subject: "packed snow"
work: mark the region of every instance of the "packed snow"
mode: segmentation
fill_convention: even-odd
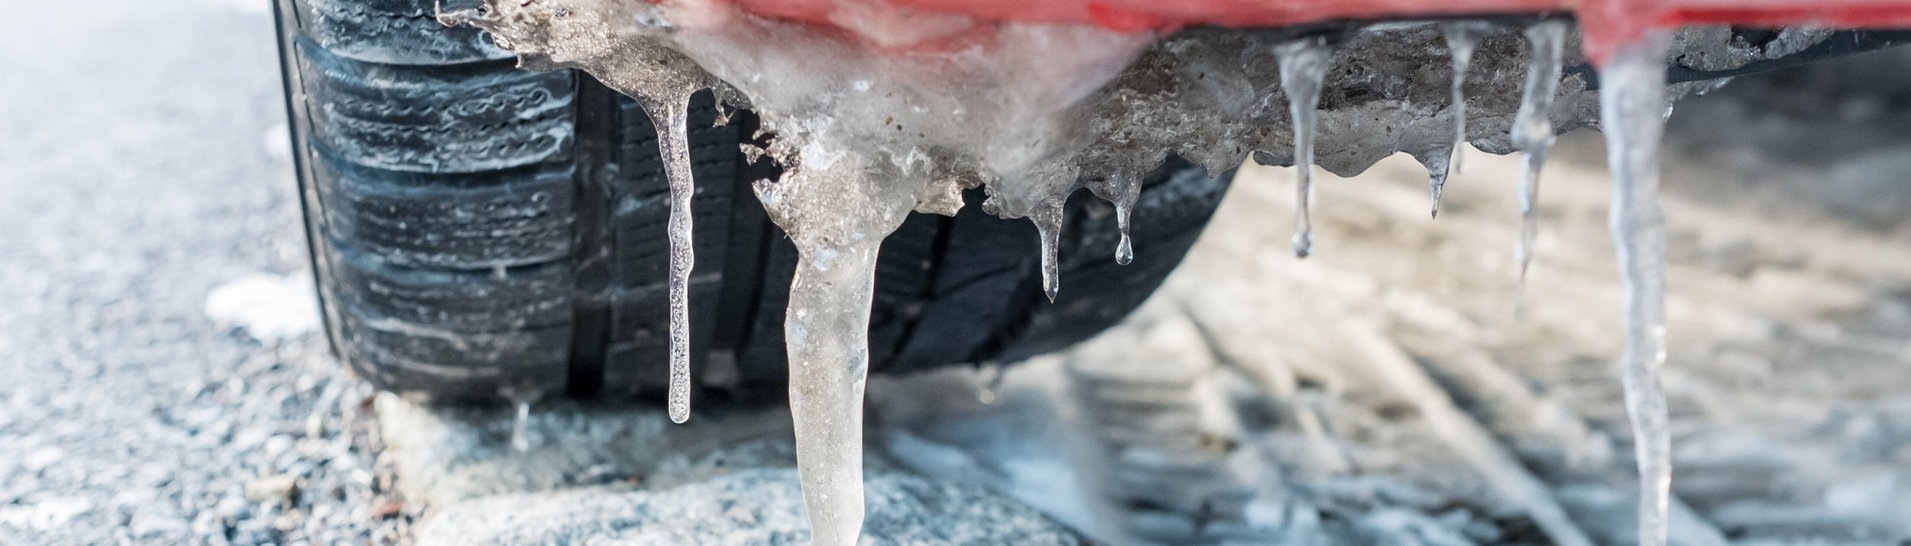
[[[263,342],[280,342],[290,340],[320,328],[320,315],[312,276],[304,274],[283,276],[256,272],[222,284],[207,295],[204,305],[205,315],[221,325],[241,329],[253,339]]]

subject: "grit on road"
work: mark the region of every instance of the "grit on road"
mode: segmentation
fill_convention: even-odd
[[[263,1],[146,2],[110,0],[103,2],[31,2],[11,7],[0,21],[0,332],[0,544],[198,543],[222,538],[237,543],[271,543],[294,537],[320,543],[393,539],[397,523],[384,515],[367,434],[369,390],[339,370],[310,322],[310,301],[300,301],[307,263],[286,133],[271,14]],[[208,316],[208,297],[221,285],[250,278],[231,298],[277,297],[282,323],[264,342]]]

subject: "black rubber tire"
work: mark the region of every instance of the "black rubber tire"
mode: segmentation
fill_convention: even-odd
[[[332,346],[357,373],[383,389],[444,399],[495,399],[507,390],[585,396],[653,391],[664,386],[667,191],[650,121],[635,104],[579,72],[522,72],[479,31],[439,26],[430,0],[277,0],[287,100],[314,267]],[[1134,213],[1136,264],[1118,267],[1111,258],[1117,237],[1111,206],[1081,194],[1071,201],[1063,248],[1063,293],[1054,305],[1041,297],[1036,232],[1030,223],[992,218],[971,205],[955,218],[913,215],[883,249],[872,321],[872,369],[880,373],[1022,358],[1069,345],[1110,327],[1149,295],[1182,258],[1214,211],[1231,178],[1210,179],[1177,162],[1151,178]],[[692,107],[697,268],[692,281],[693,354],[706,392],[753,398],[782,396],[785,371],[781,323],[795,252],[756,204],[746,182],[777,174],[773,165],[746,163],[739,149],[740,136],[757,133],[747,111],[720,128],[707,92]]]

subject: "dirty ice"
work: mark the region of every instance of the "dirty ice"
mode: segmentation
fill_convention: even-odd
[[[671,188],[670,415],[679,422],[691,417],[687,280],[693,265],[689,209],[694,189],[685,137],[688,96],[713,88],[724,107],[751,108],[777,138],[762,152],[781,164],[785,174],[753,185],[762,204],[799,250],[784,326],[799,468],[815,545],[854,545],[862,527],[863,398],[869,362],[866,340],[880,243],[913,211],[951,215],[962,207],[962,190],[980,185],[988,192],[982,209],[1003,218],[1029,218],[1040,241],[1044,296],[1053,301],[1060,289],[1058,255],[1067,198],[1083,187],[1115,204],[1123,234],[1114,259],[1125,264],[1134,258],[1128,223],[1145,175],[1174,153],[1219,174],[1251,154],[1296,165],[1299,195],[1293,249],[1299,257],[1312,253],[1311,202],[1319,103],[1335,55],[1330,36],[1272,36],[1267,33],[1127,33],[1086,26],[1022,23],[979,24],[963,16],[901,11],[878,3],[843,2],[830,23],[850,33],[819,32],[809,25],[759,18],[721,0],[686,0],[661,4],[620,0],[487,0],[482,8],[441,13],[441,21],[482,27],[531,69],[578,68],[639,101],[655,122]],[[1635,425],[1644,490],[1642,544],[1663,543],[1668,471],[1664,403],[1655,379],[1663,354],[1663,241],[1656,205],[1656,148],[1663,109],[1662,39],[1618,47],[1607,73],[1603,102],[1616,182],[1612,223],[1628,292],[1625,386]],[[1563,23],[1542,22],[1527,31],[1535,55],[1512,139],[1529,160],[1519,202],[1530,225],[1538,166],[1553,138],[1548,116],[1559,76]],[[1477,39],[1471,26],[1449,26],[1453,129],[1398,145],[1428,163],[1435,210],[1448,167],[1463,166],[1456,149],[1467,139],[1463,85]],[[1522,264],[1531,258],[1530,226],[1520,243]],[[1292,133],[1266,129],[1284,122]]]

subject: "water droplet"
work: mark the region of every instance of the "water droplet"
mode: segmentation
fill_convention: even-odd
[[[1088,184],[1091,192],[1114,205],[1121,237],[1116,250],[1115,257],[1117,264],[1125,266],[1131,264],[1134,258],[1132,239],[1130,235],[1131,216],[1133,209],[1139,198],[1141,183],[1138,177],[1124,173]]]

